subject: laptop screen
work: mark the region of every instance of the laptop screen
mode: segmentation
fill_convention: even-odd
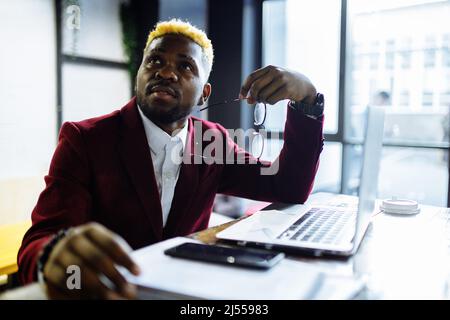
[[[369,223],[374,208],[378,184],[378,177],[381,158],[383,134],[384,130],[384,107],[379,107],[369,106],[367,114],[367,121],[363,151],[363,156],[359,190],[358,194],[359,198],[358,213],[356,221],[356,229],[354,241],[354,246],[357,247],[363,236],[367,226]]]

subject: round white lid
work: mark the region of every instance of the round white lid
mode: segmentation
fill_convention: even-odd
[[[380,207],[381,210],[388,213],[409,214],[415,214],[421,211],[418,205],[417,201],[405,199],[387,199],[382,201],[382,203]]]

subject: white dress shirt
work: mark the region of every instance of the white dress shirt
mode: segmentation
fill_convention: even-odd
[[[163,226],[165,226],[167,221],[171,206],[175,188],[178,179],[182,161],[183,154],[187,138],[187,121],[182,129],[173,136],[171,136],[155,124],[144,115],[138,106],[139,113],[142,119],[153,162],[153,166],[161,203],[163,217]]]

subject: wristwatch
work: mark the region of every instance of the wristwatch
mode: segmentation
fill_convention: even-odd
[[[310,116],[317,118],[323,115],[324,109],[324,95],[320,93],[317,93],[316,96],[315,101],[313,104],[309,104],[302,101],[298,102],[294,101],[291,100],[288,105],[293,109],[301,112],[305,115]]]
[[[38,277],[43,276],[45,264],[46,264],[52,250],[59,241],[67,235],[68,231],[68,229],[63,229],[59,231],[58,232],[58,233],[54,235],[51,239],[43,248],[42,252],[37,261],[37,265]]]

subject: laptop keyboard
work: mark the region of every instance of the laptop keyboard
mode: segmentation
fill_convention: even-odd
[[[356,214],[354,212],[337,208],[312,208],[301,217],[279,236],[276,238],[287,240],[287,239],[299,241],[328,244],[338,244],[350,241],[355,229],[349,228],[353,225],[354,226]]]

